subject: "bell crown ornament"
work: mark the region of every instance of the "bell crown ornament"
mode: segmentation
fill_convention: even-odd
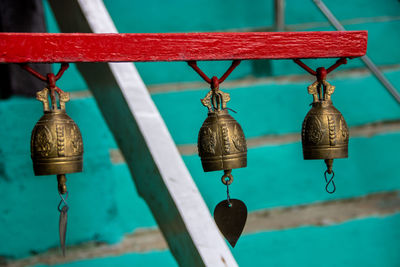
[[[31,157],[33,161],[33,166],[35,175],[49,175],[56,174],[58,175],[70,173],[81,172],[82,168],[83,145],[81,133],[75,122],[66,114],[65,103],[69,101],[69,94],[60,90],[50,90],[47,88],[37,92],[36,98],[43,103],[44,114],[36,124],[32,132],[31,139]],[[58,95],[59,104],[57,101],[56,92]],[[51,99],[51,105],[49,99],[49,95]]]
[[[240,125],[229,113],[226,105],[230,98],[229,94],[221,91],[218,87],[211,89],[208,93],[205,98],[201,99],[202,104],[208,108],[208,115],[201,127],[198,136],[198,150],[202,165],[205,172],[221,170],[228,170],[245,167],[247,166],[247,149],[246,140],[242,129]]]

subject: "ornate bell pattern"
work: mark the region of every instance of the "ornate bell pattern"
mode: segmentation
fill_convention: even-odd
[[[334,91],[335,87],[331,85],[323,79],[322,81],[317,81],[308,87],[308,92],[313,95],[313,100],[312,107],[304,119],[302,127],[302,143],[304,159],[324,159],[327,166],[327,173],[333,173],[332,169],[333,159],[340,158],[348,158],[348,148],[349,134],[348,127],[342,115],[332,104],[331,95]],[[328,192],[332,193],[334,192],[327,189]]]
[[[229,115],[228,110],[224,109],[225,110],[217,110],[208,113],[208,116],[204,122],[199,132],[198,139],[198,147],[199,155],[201,158],[203,168],[205,172],[221,170],[225,170],[246,167],[247,163],[247,149],[246,142],[242,128],[233,117]]]
[[[50,108],[48,97],[49,93],[49,89],[45,88],[37,93],[37,99],[43,102],[44,114],[36,124],[32,132],[31,139],[31,157],[33,161],[34,171],[35,175],[49,175],[58,174],[56,175],[78,172],[82,171],[83,144],[81,134],[79,129],[75,122],[66,114],[65,107],[65,102],[69,101],[69,94],[61,91],[59,94],[60,108],[58,108],[56,103],[52,103]]]

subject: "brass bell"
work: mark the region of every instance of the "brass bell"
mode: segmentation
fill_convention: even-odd
[[[208,115],[201,127],[198,136],[198,152],[205,172],[223,170],[224,174],[221,178],[222,183],[226,186],[227,199],[218,203],[214,210],[214,219],[220,231],[233,248],[235,246],[244,228],[247,218],[247,208],[244,202],[238,199],[230,198],[229,187],[233,183],[232,169],[246,167],[247,165],[247,146],[245,137],[242,129],[238,122],[229,114],[226,104],[230,99],[229,94],[221,91],[218,85],[223,82],[233,70],[241,61],[235,60],[221,78],[214,76],[210,79],[204,73],[197,65],[195,60],[187,63],[207,82],[211,85],[211,89],[201,101],[204,106],[208,108]]]
[[[327,166],[327,170],[324,174],[328,184],[328,180],[326,177],[326,173],[331,174],[333,173],[332,167],[333,163],[333,159],[340,158],[348,158],[348,148],[349,134],[348,127],[342,115],[333,105],[331,99],[331,94],[335,91],[335,86],[330,85],[327,81],[323,80],[321,81],[317,81],[308,87],[308,92],[313,95],[313,100],[312,107],[304,119],[302,127],[302,139],[303,155],[305,160],[314,159],[324,159]],[[329,193],[334,193],[330,191],[326,188]]]
[[[223,92],[217,88],[210,91],[205,98],[200,101],[209,109],[208,115],[201,127],[198,136],[198,151],[201,158],[202,165],[205,172],[221,170],[228,170],[245,167],[247,166],[247,147],[245,137],[242,129],[240,125],[228,112],[226,104],[230,99],[229,94]]]
[[[43,103],[44,114],[36,124],[32,132],[31,139],[31,155],[35,175],[51,175],[56,174],[58,181],[58,187],[60,194],[65,194],[67,190],[65,183],[66,181],[65,174],[70,173],[81,172],[82,168],[83,144],[81,134],[79,129],[75,122],[66,114],[65,106],[65,102],[69,101],[69,94],[60,90],[58,91],[46,88],[38,92],[36,98]],[[57,104],[55,93],[58,92],[59,106]],[[51,99],[51,106],[49,103],[49,92]]]
[[[202,165],[205,172],[224,170],[224,174],[221,178],[222,183],[227,186],[227,199],[220,202],[214,209],[214,218],[217,225],[221,232],[230,244],[234,248],[244,228],[247,218],[247,208],[243,201],[230,198],[229,187],[233,183],[232,169],[246,167],[247,165],[247,146],[245,137],[242,129],[240,125],[228,112],[226,104],[230,99],[229,94],[222,92],[219,87],[211,85],[211,89],[204,99],[201,99],[202,104],[208,108],[208,115],[201,127],[198,136],[198,150]]]

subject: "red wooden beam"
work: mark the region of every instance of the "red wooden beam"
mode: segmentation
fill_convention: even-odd
[[[112,62],[169,61],[210,60],[259,59],[327,58],[356,57],[366,54],[367,44],[367,31],[335,31],[333,32],[261,32],[239,33],[181,33],[159,34],[112,34],[70,33],[55,34],[45,33],[0,33],[0,63],[49,62]]]

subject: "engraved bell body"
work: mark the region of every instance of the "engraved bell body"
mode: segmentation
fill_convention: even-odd
[[[44,103],[44,114],[36,124],[31,135],[31,156],[33,163],[34,171],[35,175],[41,175],[64,174],[78,172],[82,172],[83,152],[83,146],[82,137],[79,129],[75,122],[66,114],[64,102],[61,103],[61,109],[58,109],[56,106],[50,107],[47,100],[48,88],[38,92],[38,99],[43,99]],[[69,100],[69,95],[61,95],[65,100]],[[41,98],[41,93],[44,96]]]
[[[208,113],[208,116],[200,129],[198,137],[198,151],[201,158],[203,168],[205,172],[221,170],[227,170],[245,167],[247,166],[247,149],[246,140],[242,129],[239,123],[229,114],[227,109],[220,110],[216,110]]]
[[[306,116],[302,125],[302,143],[304,159],[323,159],[348,158],[348,148],[349,134],[348,127],[342,115],[333,105],[331,99],[325,100],[314,101],[311,109]]]

